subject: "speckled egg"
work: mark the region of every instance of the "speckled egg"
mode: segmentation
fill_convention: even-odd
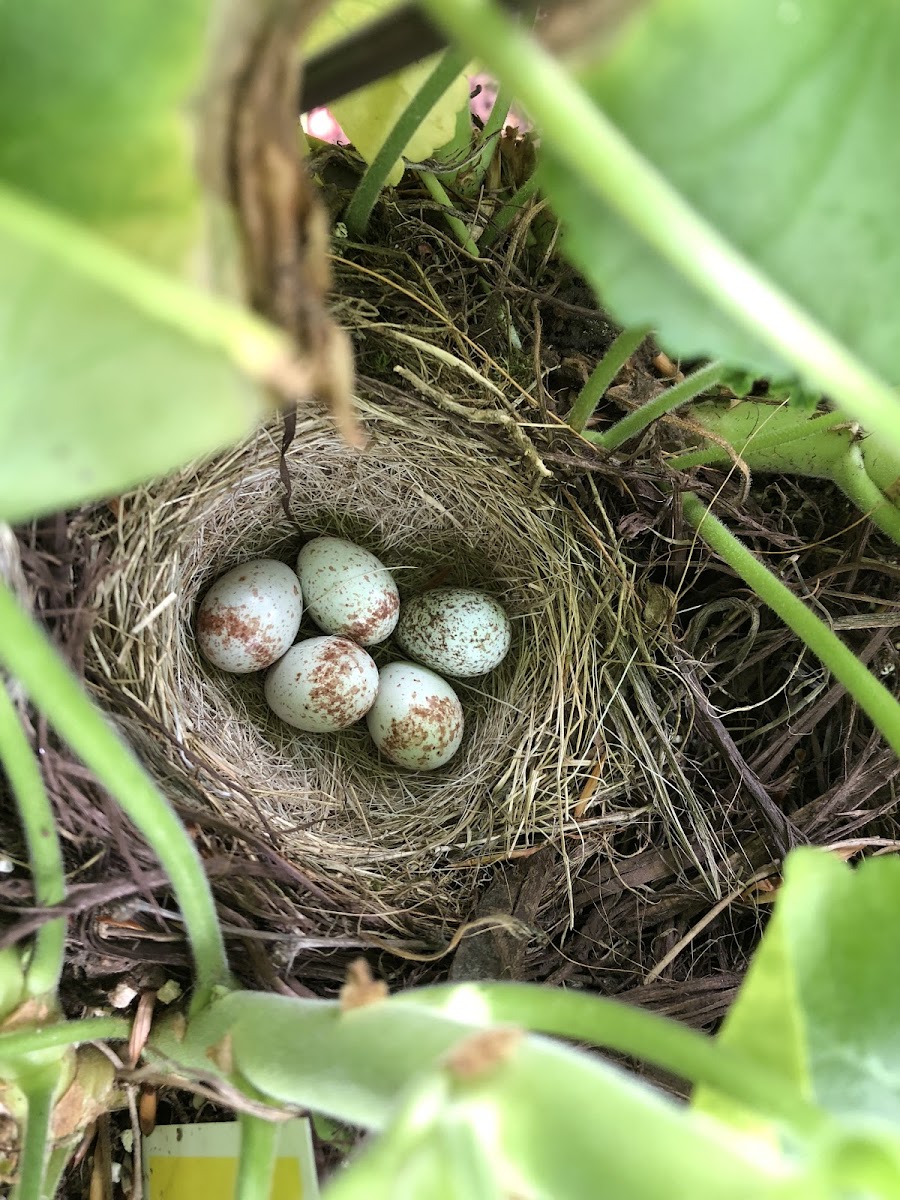
[[[378,668],[368,653],[358,645],[346,639],[334,636],[323,636],[304,640],[293,646],[269,671],[265,683],[265,697],[272,711],[285,722],[300,730],[310,732],[332,732],[349,727],[364,716],[374,703],[378,688]]]
[[[326,632],[349,638],[363,646],[375,645],[389,637],[397,623],[399,612],[399,594],[393,578],[377,557],[353,543],[336,537],[322,536],[309,541],[298,554],[297,569],[309,614],[318,626]]]
[[[377,698],[366,718],[370,735],[382,754],[400,766],[419,770],[431,770],[446,764],[458,750],[463,734],[463,712],[458,696],[446,681],[426,668],[411,663],[399,662],[384,667],[380,672]]]
[[[413,598],[403,605],[397,629],[397,640],[409,656],[435,670],[460,678],[482,675],[499,665],[509,651],[511,640],[511,626],[506,612],[494,598],[480,591],[458,588],[438,588]]]
[[[247,562],[227,572],[210,588],[199,607],[196,623],[196,635],[201,652],[210,663],[227,672],[244,674],[267,668],[284,654],[296,638],[302,614],[302,594],[298,577],[290,567],[280,561],[266,558]]]

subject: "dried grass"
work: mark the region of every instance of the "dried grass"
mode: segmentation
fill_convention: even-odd
[[[304,895],[303,912],[318,908],[318,929],[334,934],[358,925],[364,913],[401,955],[439,944],[469,914],[483,866],[549,841],[560,847],[562,867],[550,895],[571,895],[570,862],[623,832],[653,826],[694,862],[702,876],[715,876],[715,839],[682,768],[677,747],[682,716],[670,696],[664,643],[646,644],[644,602],[599,505],[590,523],[552,482],[515,411],[521,397],[509,377],[492,378],[477,357],[461,354],[458,330],[397,329],[383,317],[392,295],[388,284],[379,303],[385,374],[410,386],[365,378],[360,385],[359,414],[370,440],[362,452],[342,443],[322,416],[303,411],[282,465],[280,424],[274,421],[237,449],[173,477],[84,514],[79,528],[107,567],[90,600],[97,617],[86,647],[86,668],[102,701],[172,798],[266,834],[334,903]],[[509,659],[487,678],[460,685],[468,726],[462,750],[449,766],[434,774],[406,772],[380,761],[362,726],[326,737],[298,733],[279,722],[263,704],[261,677],[228,677],[209,668],[197,654],[191,622],[198,599],[216,576],[242,560],[265,554],[291,562],[305,537],[327,532],[350,537],[382,556],[407,596],[435,581],[480,586],[498,595],[514,619],[515,638]],[[368,306],[342,314],[371,350],[378,335]],[[389,644],[377,650],[380,663],[397,655]]]
[[[778,885],[780,854],[748,780],[752,774],[803,837],[847,855],[897,847],[900,766],[843,691],[760,603],[695,541],[662,491],[667,421],[624,458],[605,459],[566,432],[560,420],[613,331],[559,261],[538,268],[522,247],[533,209],[494,259],[477,263],[462,254],[413,183],[377,210],[379,245],[343,246],[335,262],[337,316],[356,341],[361,414],[373,438],[363,454],[342,447],[321,418],[305,410],[287,458],[292,489],[290,518],[283,511],[278,422],[224,457],[106,506],[21,530],[22,564],[36,610],[189,822],[215,889],[235,970],[255,986],[333,995],[360,949],[391,949],[372,956],[378,972],[405,986],[445,977],[450,952],[473,917],[491,917],[460,948],[484,946],[490,973],[602,990],[706,1026],[719,1020],[733,994]],[[229,679],[208,670],[196,657],[189,625],[197,596],[218,571],[262,549],[290,557],[304,535],[328,528],[346,532],[385,555],[407,592],[438,574],[496,588],[517,615],[515,654],[499,673],[464,693],[471,729],[462,757],[435,777],[409,775],[380,765],[358,731],[323,740],[293,735],[266,714],[257,679]],[[896,553],[827,485],[778,478],[744,481],[701,469],[686,483],[718,504],[733,529],[825,611],[853,648],[886,679],[900,675]],[[187,980],[187,951],[154,860],[86,772],[38,719],[32,734],[60,820],[72,877],[73,959],[78,977],[180,962]],[[607,424],[658,386],[648,359],[629,368],[598,414]],[[0,900],[17,911],[30,896],[22,876],[0,880]],[[22,938],[44,917],[27,908],[4,937]],[[5,850],[25,854],[8,822],[0,830]],[[718,720],[696,720],[699,686]]]

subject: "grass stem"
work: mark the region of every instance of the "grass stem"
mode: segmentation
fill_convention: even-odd
[[[486,175],[498,147],[499,139],[503,132],[505,122],[512,103],[512,90],[502,85],[498,89],[494,103],[486,122],[478,137],[480,151],[471,169],[465,173],[465,180],[460,182],[460,191],[467,196],[475,196],[482,186]]]
[[[489,220],[479,240],[479,248],[482,252],[488,249],[506,232],[508,228],[519,215],[537,191],[537,178],[532,174],[498,210],[496,214]]]
[[[604,433],[589,433],[585,435],[588,440],[608,450],[614,450],[648,427],[653,421],[687,403],[717,384],[726,372],[722,362],[714,362],[696,371],[674,386],[665,390],[648,402],[626,415]]]
[[[449,196],[439,179],[432,172],[423,170],[418,172],[419,176],[432,198],[441,205],[445,221],[462,249],[468,254],[477,259],[479,255],[479,249],[466,225],[451,211],[453,206]]]

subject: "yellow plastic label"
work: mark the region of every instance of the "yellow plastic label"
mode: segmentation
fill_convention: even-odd
[[[160,1126],[143,1142],[147,1200],[197,1200],[206,1196],[227,1200],[233,1195],[237,1176],[240,1132],[237,1122],[211,1124]],[[304,1118],[284,1123],[280,1129],[271,1200],[317,1200],[319,1196],[309,1124]]]

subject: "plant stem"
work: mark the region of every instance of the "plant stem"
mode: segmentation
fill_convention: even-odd
[[[537,192],[537,178],[532,174],[501,207],[489,221],[482,234],[478,244],[481,252],[485,251],[494,244],[510,225],[521,213],[532,196]]]
[[[739,457],[759,451],[765,451],[775,447],[789,447],[792,443],[804,441],[808,438],[819,436],[846,424],[846,418],[842,413],[833,412],[799,422],[791,431],[778,428],[771,436],[764,430],[750,438],[742,438],[732,441],[723,433]],[[727,464],[733,459],[722,445],[714,445],[675,455],[667,459],[667,465],[676,470],[687,470],[697,466]],[[789,474],[789,467],[785,465],[779,469]],[[751,402],[742,401],[741,405]],[[753,469],[752,462],[748,464]]]
[[[239,1118],[241,1134],[240,1151],[235,1200],[269,1200],[272,1189],[280,1124],[242,1112]]]
[[[585,435],[588,440],[609,450],[614,450],[639,433],[655,420],[681,406],[712,387],[722,379],[726,369],[722,362],[714,362],[696,371],[674,386],[661,392],[658,396],[629,413],[604,433],[589,433]]]
[[[482,143],[487,143],[497,134],[502,132],[508,114],[511,107],[513,94],[512,90],[501,83],[498,87],[496,98],[488,118],[478,139]]]
[[[72,1046],[90,1041],[107,1040],[123,1040],[129,1037],[132,1023],[126,1018],[112,1017],[96,1017],[50,1024],[37,1028],[24,1029],[0,1034],[0,1062],[13,1058],[53,1048]]]
[[[37,1069],[27,1086],[23,1086],[27,1107],[26,1121],[19,1162],[19,1176],[18,1183],[13,1192],[13,1200],[45,1200],[44,1183],[45,1167],[49,1151],[50,1129],[55,1094],[59,1078],[57,1069]]]
[[[5,686],[0,682],[0,759],[14,796],[27,847],[36,905],[48,907],[61,903],[66,895],[65,871],[54,816],[36,757],[27,739],[14,704]],[[31,997],[55,994],[62,970],[65,949],[66,923],[65,918],[56,918],[44,924],[35,937],[31,958],[25,974],[26,990]]]
[[[358,241],[363,239],[373,209],[392,169],[410,140],[446,90],[464,70],[467,60],[463,53],[451,48],[445,52],[432,71],[400,115],[374,159],[367,167],[352,197],[345,214],[345,221],[349,234]]]
[[[40,628],[20,607],[4,581],[0,578],[0,663],[25,686],[32,700],[113,797],[155,851],[172,884],[185,924],[198,977],[191,1011],[204,1007],[216,985],[225,984],[229,978],[225,949],[208,880],[196,849],[174,812],[130,750],[90,700]]]
[[[502,80],[512,82],[517,96],[560,161],[598,197],[605,201],[665,259],[724,311],[801,372],[807,382],[839,401],[857,420],[895,449],[900,448],[900,407],[896,393],[759,270],[695,210],[649,161],[642,156],[561,65],[491,0],[421,0],[432,21]]]
[[[833,476],[835,481],[853,503],[885,534],[900,545],[900,509],[888,500],[869,476],[858,444],[852,444],[845,456],[835,462]]]
[[[446,1012],[463,1015],[465,990],[470,989],[488,1010],[491,1023],[517,1025],[534,1032],[580,1041],[654,1064],[692,1083],[708,1086],[755,1111],[776,1116],[794,1128],[809,1131],[820,1128],[827,1118],[801,1095],[773,1078],[771,1074],[713,1039],[672,1020],[613,999],[566,990],[515,983],[486,983],[470,985],[439,985],[396,995],[388,1003],[446,1006]]]
[[[576,432],[581,432],[598,404],[621,369],[642,343],[649,332],[646,327],[637,327],[630,329],[626,329],[619,333],[593,371],[580,392],[569,414],[568,423]]]
[[[863,709],[894,751],[900,754],[900,703],[869,671],[827,625],[800,600],[691,493],[684,493],[682,499],[684,515],[714,552],[727,563],[812,651]]]
[[[474,258],[479,258],[479,249],[466,225],[450,211],[453,207],[450,199],[442,184],[432,172],[423,170],[418,172],[420,178],[431,195],[445,210],[442,214],[462,249]]]
[[[498,137],[501,133],[512,102],[512,90],[500,84],[491,112],[478,138],[481,149],[476,161],[459,188],[465,196],[475,195],[481,187],[496,150]]]

